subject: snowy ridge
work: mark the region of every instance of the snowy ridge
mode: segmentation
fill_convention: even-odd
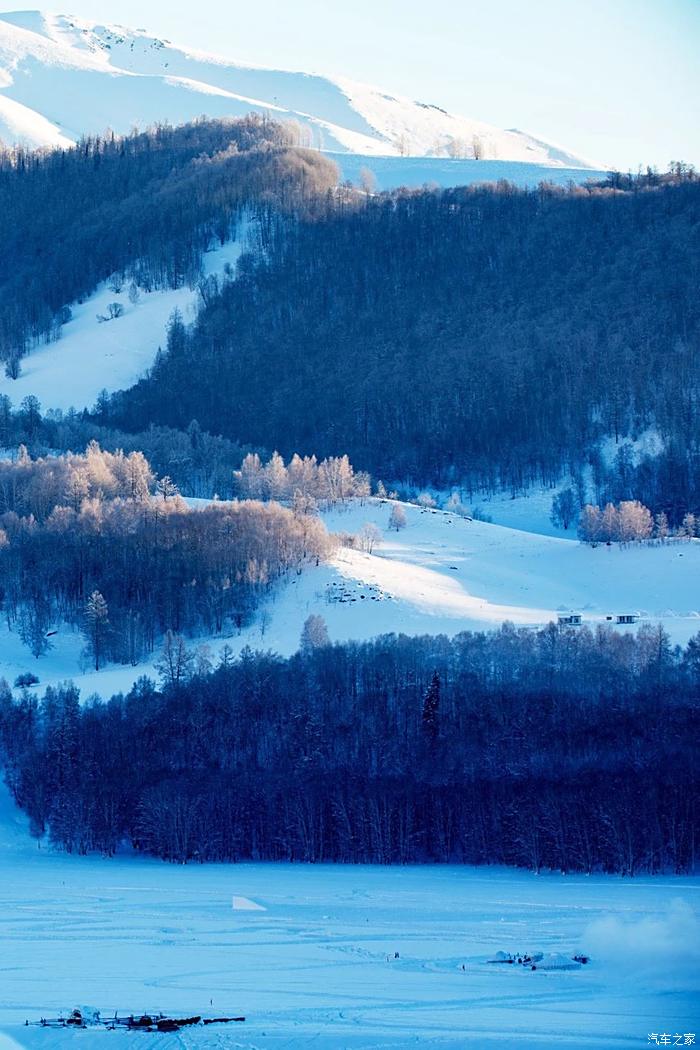
[[[0,139],[37,146],[63,146],[86,133],[102,134],[109,127],[119,133],[160,121],[183,123],[204,114],[213,117],[234,117],[255,111],[300,124],[300,141],[320,148],[367,155],[469,157],[580,169],[593,167],[587,161],[520,131],[499,129],[481,121],[450,114],[437,106],[387,94],[373,87],[341,77],[331,78],[292,71],[260,68],[173,44],[149,35],[144,30],[96,24],[68,16],[28,11],[0,14]]]

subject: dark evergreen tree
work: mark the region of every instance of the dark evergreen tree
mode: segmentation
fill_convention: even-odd
[[[437,740],[439,733],[439,722],[440,690],[441,686],[439,673],[436,669],[433,673],[429,687],[424,697],[422,713],[422,722],[423,730],[428,740],[433,743]]]

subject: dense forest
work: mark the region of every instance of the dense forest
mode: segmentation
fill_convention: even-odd
[[[636,637],[607,631],[518,630],[507,624],[495,633],[417,639],[389,636],[369,643],[328,646],[322,636],[290,659],[245,651],[236,662],[225,652],[216,671],[199,675],[195,666],[176,680],[165,668],[161,690],[144,678],[125,696],[81,706],[75,688],[47,689],[43,699],[0,691],[0,733],[8,782],[38,836],[48,828],[53,844],[70,851],[112,853],[123,843],[170,861],[258,859],[365,862],[454,861],[627,874],[690,871],[697,864],[698,710],[700,703],[700,635],[684,651],[672,649],[662,628],[641,628]]]
[[[229,240],[243,214],[251,210],[260,215],[301,208],[335,184],[338,172],[332,163],[313,151],[295,148],[295,130],[253,115],[239,120],[221,121],[202,120],[179,128],[164,126],[123,138],[88,138],[72,149],[50,151],[0,150],[0,356],[12,378],[20,374],[22,355],[38,341],[59,338],[61,325],[70,317],[69,304],[93,292],[99,282],[111,278],[120,283],[134,282],[135,288],[176,287],[198,283],[202,253],[213,243]]]
[[[326,455],[348,452],[354,464],[392,481],[520,488],[532,481],[556,481],[564,468],[580,470],[606,434],[620,440],[651,426],[661,434],[671,475],[645,479],[665,499],[689,509],[698,495],[700,379],[698,283],[700,276],[700,183],[691,172],[647,177],[562,191],[545,185],[532,192],[503,185],[449,190],[327,196],[312,218],[297,216],[280,225],[263,257],[244,256],[237,276],[203,307],[194,326],[174,340],[147,380],[113,401],[111,421],[128,429],[143,429],[146,420],[183,428],[195,417],[203,429],[258,446]],[[650,499],[654,510],[671,510]]]
[[[33,461],[24,453],[15,463],[0,461],[0,608],[9,627],[18,632],[36,658],[51,648],[51,628],[64,621],[85,631],[87,656],[97,670],[106,659],[135,664],[153,649],[167,631],[191,634],[220,632],[246,625],[260,600],[288,573],[317,563],[332,550],[328,533],[301,490],[291,510],[275,502],[242,501],[214,503],[194,510],[183,500],[168,475],[156,479],[142,453],[104,452],[93,442],[84,455],[68,455]],[[343,460],[341,472],[351,486],[354,472]],[[336,477],[333,462],[316,468]]]
[[[348,454],[355,465],[407,493],[426,484],[475,490],[509,487],[518,492],[534,482],[556,485],[569,473],[577,490],[593,477],[596,503],[637,499],[676,526],[688,512],[700,515],[700,379],[698,281],[700,274],[700,180],[680,164],[667,175],[614,176],[582,187],[519,190],[508,184],[374,194],[337,185],[337,170],[322,155],[297,147],[294,129],[254,116],[87,140],[72,150],[0,153],[0,353],[11,377],[21,371],[21,356],[38,340],[58,338],[71,303],[91,293],[102,279],[138,289],[199,283],[203,250],[232,236],[244,217],[255,234],[235,273],[202,286],[199,315],[189,329],[176,317],[149,376],[130,391],[101,399],[91,417],[51,418],[33,426],[30,449],[84,447],[93,436],[109,447],[141,448],[189,493],[230,495],[230,477],[248,452],[335,456]],[[660,435],[660,453],[627,464],[622,474],[601,459],[600,440],[633,438],[648,428]]]

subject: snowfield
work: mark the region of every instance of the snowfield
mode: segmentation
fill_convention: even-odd
[[[544,535],[403,504],[408,526],[398,533],[387,529],[392,503],[375,500],[356,502],[323,514],[325,522],[332,532],[358,533],[368,521],[381,530],[381,543],[370,552],[341,547],[329,563],[293,576],[257,611],[255,621],[241,632],[191,641],[209,644],[214,657],[225,643],[238,653],[244,645],[288,655],[297,650],[303,623],[312,612],[324,616],[332,641],[365,640],[388,633],[456,635],[459,631],[496,629],[505,619],[521,627],[537,627],[556,620],[559,613],[578,612],[588,626],[608,625],[619,631],[636,631],[638,626],[617,626],[617,614],[640,614],[640,623],[662,624],[674,643],[684,644],[700,630],[700,541],[675,541],[656,546],[588,548],[572,537]],[[156,678],[152,659],[135,667],[110,665],[96,673],[81,663],[83,636],[67,627],[59,628],[53,651],[36,661],[4,624],[0,629],[0,673],[11,682],[23,671],[32,670],[40,677],[40,688],[72,677],[85,699],[93,693],[106,697],[129,688],[143,673]],[[517,503],[516,519],[526,520],[525,501],[502,501],[493,504],[505,515],[510,502]],[[536,496],[531,523],[542,517],[544,493]]]
[[[63,146],[86,133],[101,134],[109,127],[121,134],[165,119],[176,124],[193,120],[204,114],[210,117],[236,117],[254,111],[299,124],[302,141],[318,148],[370,155],[419,156],[450,150],[461,156],[473,156],[475,140],[483,157],[557,167],[589,168],[593,165],[552,144],[514,129],[506,131],[473,119],[453,115],[434,105],[395,96],[343,77],[329,78],[306,73],[255,67],[149,36],[144,30],[91,23],[74,17],[30,11],[0,13],[0,138],[11,144],[21,141],[33,146]]]
[[[387,191],[402,186],[416,189],[426,185],[445,188],[495,182],[505,180],[523,189],[533,188],[543,182],[565,187],[571,183],[581,184],[588,180],[604,179],[605,171],[568,166],[553,167],[545,164],[502,159],[455,159],[431,156],[407,157],[362,155],[359,150],[357,153],[332,153],[332,158],[339,167],[342,181],[349,181],[357,186],[363,185],[364,173],[369,173],[372,190]]]
[[[36,847],[5,791],[0,800],[0,1050],[118,1049],[153,1040],[162,1048],[269,1050],[397,1050],[409,1047],[550,1050],[551,1046],[610,1050],[647,1045],[647,1033],[698,1031],[697,973],[700,962],[697,878],[614,878],[531,874],[499,868],[350,866],[266,864],[172,866],[126,854],[113,859],[75,857]],[[86,1002],[107,1014],[162,1010],[183,1015],[245,1015],[245,1024],[194,1029],[172,1036],[89,1030],[76,1032],[23,1027],[25,1021],[54,1016]],[[590,954],[591,963],[573,971],[556,968],[539,972],[487,963],[498,951]],[[232,909],[232,896],[241,896],[266,910]]]
[[[161,289],[149,292],[140,289],[138,302],[132,303],[127,295],[130,282],[126,281],[120,293],[115,293],[106,282],[82,302],[71,304],[72,319],[61,328],[61,337],[56,341],[38,346],[21,359],[21,374],[15,381],[0,371],[0,393],[7,395],[16,408],[27,395],[37,396],[43,409],[92,408],[103,389],[110,393],[133,386],[152,365],[159,348],[165,348],[167,324],[174,311],[179,310],[185,323],[194,321],[198,296],[196,288]],[[247,224],[244,224],[235,239],[204,254],[202,262],[202,276],[221,276],[227,264],[234,268],[246,242]],[[124,311],[122,316],[101,323],[97,317],[107,315],[109,304],[118,302]]]

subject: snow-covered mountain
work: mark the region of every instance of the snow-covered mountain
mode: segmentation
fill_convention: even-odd
[[[300,141],[331,151],[368,155],[460,157],[524,162],[558,168],[588,168],[593,166],[566,151],[516,130],[502,130],[474,119],[452,115],[437,106],[386,94],[375,88],[340,77],[331,78],[299,72],[259,68],[173,44],[148,35],[144,30],[94,24],[73,17],[31,11],[0,14],[0,141],[38,146],[66,146],[86,133],[103,133],[108,127],[120,134],[161,120],[179,124],[202,116],[235,117],[255,110],[281,120],[296,120],[300,126]]]

